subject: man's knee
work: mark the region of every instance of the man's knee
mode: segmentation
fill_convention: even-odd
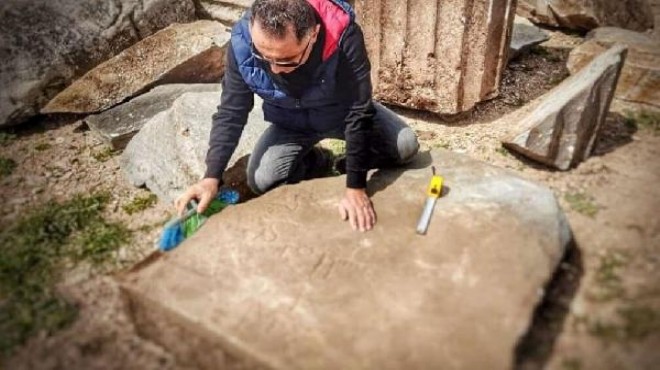
[[[399,163],[407,163],[413,160],[419,149],[419,143],[416,135],[414,131],[410,127],[406,127],[399,132],[397,138],[397,143],[398,157]]]
[[[273,188],[281,182],[281,178],[274,169],[274,167],[264,162],[251,166],[248,166],[247,173],[247,183],[252,192],[259,195],[263,194]]]
[[[282,147],[271,147],[265,151],[260,158],[255,157],[254,160],[250,159],[247,170],[247,180],[249,188],[256,194],[261,195],[283,183],[290,179],[292,166],[294,166],[293,157],[287,154]]]

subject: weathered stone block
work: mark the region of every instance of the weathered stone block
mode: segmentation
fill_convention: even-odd
[[[654,26],[653,12],[648,0],[518,0],[518,14],[537,23],[558,27],[562,27],[579,30],[589,30],[599,27],[612,26],[639,31],[643,31]]]
[[[59,94],[42,109],[42,113],[94,113],[110,108],[156,85],[171,83],[218,83],[224,71],[224,55],[230,36],[225,26],[218,22],[204,20],[191,23],[173,25],[162,30],[132,46],[113,58],[96,67]]]
[[[566,220],[551,190],[515,176],[510,172],[445,150],[419,155],[416,171],[378,171],[369,181],[379,222],[370,233],[353,232],[337,215],[336,207],[346,182],[344,177],[319,179],[280,187],[258,198],[227,209],[211,218],[204,227],[176,249],[138,268],[121,279],[141,332],[176,354],[180,363],[200,368],[246,368],[245,362],[275,369],[512,369],[516,344],[529,327],[536,305],[572,237]],[[438,201],[427,235],[416,235],[415,226],[425,200],[425,190],[432,171],[426,166],[432,163],[441,172],[450,191]]]
[[[43,1],[21,0],[3,0],[0,5],[0,87],[0,126],[19,124],[36,115],[45,104],[74,80],[90,69],[143,38],[175,22],[189,22],[195,19],[194,3],[190,0],[118,0],[114,1],[100,0],[55,0]]]
[[[567,67],[572,74],[577,73],[595,58],[616,44],[626,45],[629,51],[617,88],[612,109],[621,112],[628,110],[643,109],[660,111],[660,38],[646,33],[641,33],[615,28],[608,27],[596,29],[590,33],[587,41],[573,50],[569,56]]]
[[[187,188],[201,179],[206,169],[205,162],[213,116],[220,101],[220,92],[208,92],[204,93],[186,93],[176,100],[169,109],[158,114],[148,121],[136,136],[129,142],[120,159],[121,169],[134,186],[146,186],[160,198],[166,201],[173,201]],[[240,141],[229,163],[230,168],[241,158],[251,153],[256,142],[268,125],[264,120],[260,99],[255,96],[255,106],[249,116]]]
[[[452,114],[470,110],[478,102],[497,96],[502,72],[505,67],[514,17],[516,0],[490,0],[486,1],[454,0],[431,2],[420,0],[356,0],[355,4],[359,22],[363,29],[372,66],[372,78],[376,98],[383,102],[445,114]]]
[[[134,135],[154,116],[170,108],[174,101],[182,95],[188,92],[203,92],[214,91],[220,94],[220,84],[169,84],[156,87],[148,92],[122,104],[98,114],[89,116],[84,119],[85,123],[115,150],[123,149]]]
[[[513,59],[522,54],[534,46],[548,40],[549,36],[546,32],[535,26],[528,20],[517,15],[515,18],[508,56],[509,60]]]
[[[212,0],[195,0],[197,11],[200,17],[215,20],[230,25],[235,24],[246,10],[251,6],[254,0],[226,0],[222,1]]]
[[[533,159],[561,170],[567,170],[589,157],[600,129],[608,114],[627,51],[624,46],[615,46],[595,59],[578,73],[570,77],[541,98],[541,102],[526,116],[519,120],[520,130],[504,140],[504,145]]]

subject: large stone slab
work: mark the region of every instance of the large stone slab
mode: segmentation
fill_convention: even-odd
[[[514,22],[513,31],[510,44],[508,57],[510,61],[535,46],[549,39],[549,35],[544,31],[534,25],[528,20],[522,17],[516,16]]]
[[[254,0],[226,0],[222,1],[214,0],[195,0],[197,11],[199,16],[205,19],[210,19],[218,21],[228,25],[233,25],[238,21],[247,8],[251,6]]]
[[[220,101],[220,92],[207,92],[205,93],[185,93],[173,103],[171,108],[154,116],[129,143],[120,158],[121,169],[132,184],[136,186],[146,186],[160,198],[166,201],[173,201],[187,188],[201,179],[206,169],[205,162],[213,114]],[[255,96],[255,105],[248,117],[248,121],[241,138],[228,166],[230,168],[241,158],[251,153],[256,142],[268,125],[264,120],[260,99]]]
[[[85,117],[85,123],[115,150],[123,149],[134,135],[152,118],[157,114],[170,108],[174,101],[182,95],[188,92],[208,92],[213,91],[220,94],[220,84],[169,84],[156,87],[148,92],[120,105],[98,114]]]
[[[612,26],[639,31],[643,31],[654,27],[654,20],[653,13],[648,0],[518,0],[518,14],[537,23],[558,27],[562,27],[579,30],[589,30],[599,27]]]
[[[343,177],[325,178],[277,188],[264,196],[227,209],[210,219],[202,229],[173,252],[144,263],[122,279],[139,331],[177,355],[180,363],[199,368],[344,369],[512,369],[516,344],[526,331],[542,293],[571,238],[569,227],[551,190],[518,177],[507,171],[446,150],[418,156],[419,162],[436,165],[450,191],[438,201],[427,235],[419,236],[415,231],[431,172],[430,168],[405,171],[381,171],[369,180],[379,224],[369,233],[353,232],[337,215],[336,207],[346,183]]]
[[[224,54],[230,35],[225,26],[218,22],[203,20],[191,23],[172,25],[141,41],[90,71],[59,94],[42,109],[42,113],[94,113],[110,108],[156,85],[171,83],[218,83],[224,71]]]
[[[188,22],[195,19],[194,3],[190,0],[151,0],[147,1],[129,0],[108,1],[104,0],[57,0],[43,1],[21,0],[3,0],[0,4],[0,84],[0,126],[19,124],[36,115],[45,104],[75,79],[93,67],[143,38],[175,22]]]
[[[627,110],[643,109],[660,111],[660,38],[647,33],[639,33],[616,28],[607,27],[596,29],[590,33],[587,41],[573,50],[569,56],[567,64],[569,71],[573,74],[577,73],[593,59],[615,44],[622,44],[627,46],[629,51],[616,92],[612,109],[619,112]]]
[[[520,120],[522,129],[504,140],[505,146],[535,160],[562,170],[568,170],[589,157],[600,129],[608,114],[627,51],[624,46],[618,45],[605,52],[576,74],[568,78],[550,92],[543,96],[540,103],[524,118]]]
[[[433,2],[418,0],[356,0],[355,4],[359,22],[363,29],[372,68],[372,79],[376,98],[383,102],[445,114],[452,114],[470,110],[478,102],[497,96],[502,73],[507,62],[507,56],[515,9],[515,0],[490,0],[486,1],[452,0]]]

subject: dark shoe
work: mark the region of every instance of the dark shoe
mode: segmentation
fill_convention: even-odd
[[[336,157],[334,161],[333,168],[333,173],[336,175],[342,175],[346,174],[346,157],[347,156],[343,155],[342,156]]]
[[[315,146],[306,156],[305,160],[308,165],[308,168],[306,176],[307,179],[332,176],[333,172],[334,155],[330,150],[317,146]]]

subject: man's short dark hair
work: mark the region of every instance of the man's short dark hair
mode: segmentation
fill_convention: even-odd
[[[251,7],[252,17],[252,22],[257,20],[264,31],[270,36],[278,38],[285,38],[288,26],[292,25],[296,37],[299,42],[303,39],[316,24],[316,18],[315,11],[311,5],[305,0],[256,0]]]

